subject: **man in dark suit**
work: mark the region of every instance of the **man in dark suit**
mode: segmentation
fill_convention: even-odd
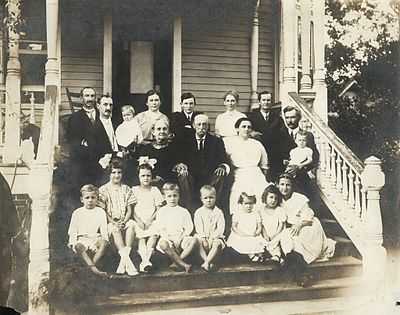
[[[258,98],[260,106],[258,110],[249,113],[248,116],[252,123],[253,130],[253,136],[261,141],[267,151],[270,164],[270,181],[275,181],[280,173],[284,170],[282,162],[282,157],[279,151],[279,133],[283,127],[284,123],[280,115],[280,110],[271,109],[273,105],[272,100],[272,94],[267,91],[263,91],[258,94]]]
[[[188,130],[192,130],[193,121],[196,115],[201,114],[201,112],[193,111],[196,104],[195,96],[192,93],[188,92],[181,95],[181,111],[172,113],[170,117],[170,131],[174,134],[179,138],[184,137],[188,134]]]
[[[290,151],[297,146],[295,140],[297,132],[301,129],[299,124],[301,117],[301,112],[293,106],[286,106],[283,110],[283,114],[286,126],[282,127],[281,129],[279,142],[283,159],[289,159],[289,155]],[[319,153],[315,143],[314,137],[312,133],[308,131],[304,131],[306,134],[306,146],[310,148],[313,152],[312,157],[312,163],[301,168],[295,165],[292,165],[285,171],[295,177],[295,181],[297,190],[305,194],[309,197],[312,197],[312,191],[310,183],[310,179],[307,172],[317,167],[319,162]]]
[[[193,126],[194,130],[191,130],[187,137],[180,140],[179,145],[183,153],[182,156],[186,170],[183,174],[185,176],[179,176],[181,187],[184,191],[183,193],[192,195],[192,205],[188,206],[193,210],[200,206],[200,198],[199,190],[203,185],[208,184],[213,185],[217,191],[217,202],[220,206],[223,201],[222,195],[225,178],[229,173],[230,170],[223,141],[219,138],[208,133],[209,126],[208,117],[203,114],[199,114],[194,119]]]
[[[96,93],[93,88],[83,88],[81,94],[84,108],[72,114],[68,122],[67,137],[70,149],[70,158],[74,189],[79,189],[82,185],[90,183],[98,185],[103,181],[103,175],[102,168],[99,162],[107,154],[112,154],[118,150],[118,146],[116,142],[113,123],[111,121],[111,116],[113,104],[112,98],[106,94],[99,99],[98,110],[95,106]]]

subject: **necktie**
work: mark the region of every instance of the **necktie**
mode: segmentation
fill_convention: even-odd
[[[200,152],[204,151],[204,139],[199,139],[199,148],[198,148]]]

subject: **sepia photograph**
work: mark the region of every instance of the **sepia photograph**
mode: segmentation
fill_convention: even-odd
[[[0,314],[51,315],[242,315],[335,315],[400,314],[400,0],[0,0]]]

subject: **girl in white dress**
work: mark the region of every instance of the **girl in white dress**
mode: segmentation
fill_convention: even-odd
[[[240,112],[236,108],[237,104],[239,101],[239,93],[233,90],[225,92],[224,99],[224,103],[226,110],[224,113],[220,114],[216,117],[215,128],[215,135],[222,137],[229,137],[237,135],[236,131],[235,126],[236,121],[240,118],[246,117],[246,115]]]
[[[261,196],[265,187],[270,183],[265,179],[269,169],[267,153],[263,145],[259,141],[249,138],[252,131],[252,126],[251,121],[247,118],[240,118],[235,125],[238,135],[233,137],[224,138],[226,151],[233,167],[233,173],[234,181],[231,189],[230,202],[230,212],[234,213],[237,207],[237,201],[241,192],[244,192],[255,195],[258,201],[261,202]]]
[[[133,214],[136,236],[139,240],[138,247],[138,252],[142,259],[140,266],[140,271],[147,272],[151,270],[151,264],[150,260],[156,246],[158,238],[157,233],[154,228],[154,223],[158,209],[162,206],[163,200],[162,194],[157,187],[151,186],[152,176],[152,167],[148,164],[141,164],[138,168],[138,174],[140,185],[132,187],[132,191],[136,197],[137,202],[134,208]]]
[[[247,254],[252,261],[261,261],[266,247],[267,243],[261,234],[262,228],[261,218],[258,212],[253,210],[256,203],[256,197],[242,192],[239,197],[238,204],[239,204],[238,211],[235,212],[232,217],[232,224],[231,233],[226,244],[240,254]]]
[[[271,256],[271,260],[275,261],[281,264],[283,263],[280,246],[280,240],[281,232],[283,231],[286,219],[286,215],[284,210],[281,206],[282,196],[278,188],[274,185],[269,185],[264,191],[262,195],[262,200],[263,206],[259,209],[259,213],[261,217],[262,227],[262,235],[267,242],[267,250]]]

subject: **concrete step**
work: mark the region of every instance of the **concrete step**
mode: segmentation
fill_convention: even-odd
[[[138,312],[146,310],[161,310],[175,308],[198,307],[198,306],[217,305],[252,303],[281,301],[306,300],[348,295],[351,292],[360,284],[360,277],[347,277],[345,278],[327,279],[318,281],[308,288],[303,288],[291,283],[284,283],[264,284],[247,286],[245,285],[230,287],[186,290],[160,292],[156,294],[140,293],[130,293],[111,296],[104,298],[97,298],[91,301],[93,306],[86,308],[86,314],[125,314],[131,312]]]

